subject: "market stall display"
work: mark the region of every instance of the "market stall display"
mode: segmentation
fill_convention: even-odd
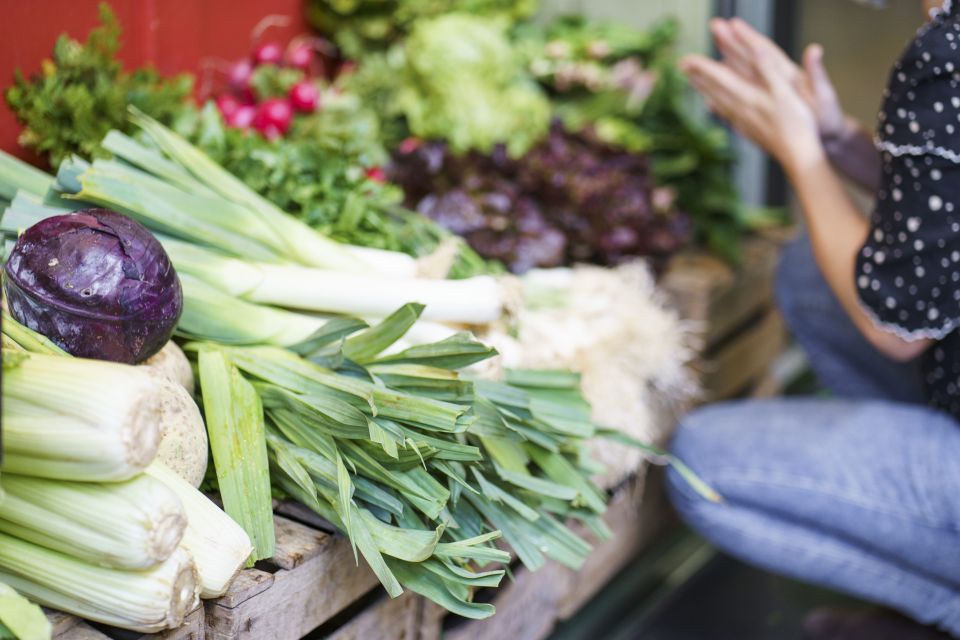
[[[193,619],[227,637],[295,637],[326,621],[378,583],[393,600],[385,608],[438,622],[444,611],[482,621],[496,612],[480,591],[495,592],[509,568],[524,577],[541,569],[571,587],[568,602],[585,600],[640,543],[609,539],[636,525],[624,485],[639,493],[646,459],[675,465],[697,491],[715,501],[721,497],[660,449],[677,414],[696,397],[691,332],[667,307],[655,281],[676,253],[696,239],[734,256],[732,245],[718,245],[703,201],[692,200],[682,181],[725,175],[728,165],[680,157],[696,145],[671,139],[671,132],[711,139],[720,158],[723,139],[686,126],[668,59],[669,26],[647,34],[561,22],[539,30],[523,21],[531,12],[494,3],[442,8],[406,3],[368,13],[338,5],[338,52],[327,40],[261,41],[199,105],[187,99],[191,78],[164,79],[149,71],[123,72],[116,59],[118,28],[108,9],[85,45],[62,37],[43,77],[19,80],[6,97],[28,128],[21,142],[46,154],[54,173],[42,172],[0,152],[5,305],[4,366],[24,390],[4,388],[5,430],[5,500],[0,501],[1,578],[32,599],[104,624],[151,633]],[[575,85],[630,98],[607,119],[584,116],[593,100],[566,96],[562,65],[585,55],[604,69],[600,88],[577,70]],[[67,402],[82,375],[92,398],[109,389],[111,401],[81,405],[115,412],[69,418],[64,407],[34,407],[36,395]],[[306,608],[295,592],[328,600],[268,632],[264,612]],[[46,572],[14,572],[9,563],[23,553],[69,577],[58,582]],[[318,571],[342,577],[342,592],[322,597]],[[109,604],[119,577],[131,580],[130,598]],[[736,219],[739,203],[717,197],[714,212]],[[581,569],[592,577],[576,590],[568,577]],[[28,509],[26,496],[46,496],[43,510]]]

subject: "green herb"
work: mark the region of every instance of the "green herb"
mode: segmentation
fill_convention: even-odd
[[[6,93],[7,102],[25,127],[20,137],[20,145],[38,150],[55,168],[68,154],[77,153],[84,157],[104,156],[99,143],[110,129],[130,130],[127,120],[127,106],[131,104],[162,121],[169,122],[179,113],[192,90],[192,78],[186,74],[164,81],[152,69],[141,69],[130,73],[124,72],[115,55],[119,47],[120,26],[106,3],[100,5],[100,26],[91,31],[86,42],[82,44],[64,34],[55,43],[52,59],[44,61],[41,73],[27,80],[18,70],[14,85]]]

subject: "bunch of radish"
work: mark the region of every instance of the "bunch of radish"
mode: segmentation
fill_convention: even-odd
[[[315,43],[308,40],[293,40],[286,49],[275,41],[262,42],[254,48],[249,58],[236,61],[229,67],[227,80],[229,92],[216,97],[216,103],[228,126],[244,129],[252,128],[271,140],[283,136],[289,129],[296,114],[310,114],[320,109],[320,92],[313,72],[319,64]],[[283,97],[265,97],[256,95],[252,82],[255,70],[266,65],[300,72],[302,76]]]

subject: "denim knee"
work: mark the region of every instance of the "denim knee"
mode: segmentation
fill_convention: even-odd
[[[693,411],[683,419],[673,436],[670,447],[671,453],[677,457],[701,479],[709,485],[714,471],[726,458],[724,446],[719,446],[721,440],[726,439],[723,426],[727,422],[724,418],[729,409],[727,405],[714,405]],[[704,510],[709,510],[717,506],[691,487],[690,483],[671,465],[666,474],[668,495],[674,507],[686,522],[691,523],[699,518],[695,516]]]

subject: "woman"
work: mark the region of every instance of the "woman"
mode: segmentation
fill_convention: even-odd
[[[960,16],[949,0],[928,8],[931,16],[895,66],[885,93],[875,140],[843,113],[822,64],[822,50],[814,44],[805,51],[802,68],[793,64],[774,44],[739,20],[717,20],[710,26],[723,61],[690,55],[680,64],[710,108],[767,151],[782,165],[801,203],[809,240],[787,249],[779,276],[778,293],[785,315],[821,378],[835,393],[832,399],[786,399],[714,405],[691,414],[674,437],[673,450],[726,498],[716,505],[699,498],[671,472],[670,497],[686,521],[720,548],[748,562],[896,609],[918,623],[883,613],[817,612],[806,619],[807,632],[817,638],[911,638],[960,636],[960,335],[960,320]],[[877,194],[872,217],[864,219],[845,193],[840,173]]]

